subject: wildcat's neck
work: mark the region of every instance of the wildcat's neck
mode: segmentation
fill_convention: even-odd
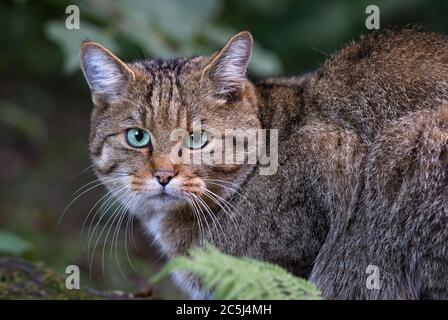
[[[303,96],[306,85],[306,81],[313,75],[309,73],[302,76],[287,78],[273,78],[265,80],[255,85],[257,92],[260,118],[263,128],[276,128],[281,129],[287,127],[289,123],[298,121],[303,115],[304,101]]]

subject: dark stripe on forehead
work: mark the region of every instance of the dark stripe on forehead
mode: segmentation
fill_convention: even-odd
[[[172,121],[179,121],[179,116],[175,110],[170,110],[170,108],[174,103],[174,99],[178,99],[182,100],[182,96],[179,94],[181,86],[180,79],[181,73],[186,65],[191,60],[188,58],[177,58],[179,59],[163,60],[159,59],[143,61],[142,64],[152,80],[151,85],[147,92],[146,99],[149,105],[149,116],[154,122],[154,118],[158,118],[161,116],[155,113],[160,112]],[[157,103],[156,107],[152,102]],[[148,121],[144,122],[149,125]],[[178,93],[176,95],[174,90]],[[155,97],[157,91],[159,92]]]
[[[181,93],[181,89],[180,74],[188,60],[186,59],[176,67],[174,71],[174,77],[177,94],[177,98],[179,99],[179,103],[182,105],[184,104],[183,102],[184,98],[182,94]],[[187,112],[183,109],[185,108],[180,108],[177,113],[176,124],[176,128],[181,128],[183,124],[182,120],[186,121]]]
[[[170,119],[171,123],[174,123],[177,119],[178,108],[176,108],[176,101],[178,97],[178,89],[176,86],[175,73],[171,71],[170,78],[171,87],[170,104],[169,102],[170,108]]]
[[[140,107],[139,112],[141,120],[142,123],[146,124],[147,122],[147,116],[148,110],[147,106],[148,106],[147,102],[150,101],[151,101],[150,98],[151,97],[154,86],[154,84],[152,80],[151,82],[147,84],[146,90],[146,94],[143,102]],[[149,110],[151,109],[150,107]]]
[[[141,122],[144,124],[146,123],[147,114],[147,110],[146,105],[142,105],[139,110],[139,114]]]
[[[183,67],[185,64],[186,60],[184,61],[182,62],[184,63],[181,63],[175,67],[174,72],[175,77],[176,81],[176,84],[179,88],[180,84],[180,79],[179,81],[180,74],[183,69]]]
[[[174,85],[171,72],[170,72],[166,74],[166,75],[168,79],[168,89],[169,91],[166,104],[165,107],[165,114],[168,121],[171,121],[171,117],[170,116],[173,110],[171,110],[171,109],[173,102],[172,100],[173,96],[173,85]]]
[[[179,59],[165,60],[152,60],[141,62],[147,72],[154,78],[154,73],[159,72],[166,74],[173,72],[176,77],[176,82],[180,77],[180,75],[183,70],[185,66],[189,60],[188,58],[177,58]],[[176,85],[181,85],[177,82]]]
[[[147,120],[148,115],[147,112],[149,108],[150,115],[149,116],[152,120],[154,116],[154,111],[151,105],[152,97],[154,93],[155,79],[154,75],[153,70],[147,63],[143,63],[143,67],[144,66],[146,70],[150,75],[151,82],[147,84],[147,91],[145,99],[146,100],[143,107],[145,110],[145,117],[141,120],[146,124],[148,124],[148,118]],[[147,109],[146,106],[149,106]]]
[[[190,58],[186,58],[182,57],[183,58],[166,59],[168,60],[158,59],[150,60],[149,63],[155,68],[162,69],[175,70],[178,66],[182,67],[189,59]]]
[[[159,109],[160,108],[163,97],[163,85],[161,85],[161,78],[159,70],[158,71],[156,74],[155,82],[156,81],[157,83],[158,98],[157,96],[158,103],[157,101]]]
[[[168,100],[171,104],[173,97],[173,90],[174,92],[173,86],[174,88],[173,74],[169,74],[169,80],[170,84],[169,89],[169,96]]]

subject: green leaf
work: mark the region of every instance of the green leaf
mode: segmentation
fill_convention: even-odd
[[[80,30],[70,30],[65,27],[65,21],[49,21],[45,26],[45,31],[48,37],[62,48],[64,55],[64,72],[71,73],[79,68],[79,52],[81,43],[86,40],[92,40],[103,45],[112,51],[118,51],[118,46],[114,40],[112,35],[107,29],[101,29],[86,21],[82,20],[80,26]]]
[[[188,257],[184,256],[175,257],[157,274],[151,280],[153,283],[158,281],[172,272],[177,271],[182,271],[191,272],[197,275],[201,281],[205,290],[211,290],[215,299],[238,299],[291,300],[312,300],[321,299],[321,295],[314,285],[301,278],[296,277],[280,267],[271,263],[263,262],[243,257],[240,258],[224,254],[210,244],[206,244],[203,248],[195,248],[191,250]]]
[[[275,75],[281,73],[282,69],[282,65],[280,60],[277,55],[270,51],[266,50],[262,48],[255,42],[249,67],[252,73],[258,76],[262,77]]]
[[[29,250],[31,249],[31,244],[14,234],[4,231],[0,231],[0,253],[16,255],[21,255],[25,253]]]
[[[254,39],[254,46],[249,66],[250,73],[259,77],[272,76],[281,73],[282,69],[282,63],[275,53],[264,48]],[[221,27],[213,26],[209,26],[202,30],[204,36],[210,41],[214,43],[219,47],[224,45],[230,38],[238,32],[237,30],[228,29]]]
[[[222,47],[228,39],[239,31],[225,26],[217,26],[214,21],[219,15],[224,6],[220,0],[193,0],[188,2],[181,0],[147,1],[143,0],[131,0],[111,2],[84,2],[80,3],[82,15],[80,30],[67,30],[63,20],[48,22],[45,27],[46,35],[61,47],[64,54],[64,72],[71,73],[79,68],[79,46],[83,40],[90,39],[103,45],[115,53],[128,53],[125,46],[120,47],[116,41],[124,39],[142,49],[144,56],[151,58],[160,58],[164,59],[201,53],[208,54]],[[262,47],[259,43],[255,41],[253,53],[249,69],[251,74],[260,77],[281,73],[282,68],[281,62],[276,54]]]
[[[0,100],[0,123],[10,126],[16,129],[26,135],[31,141],[38,142],[42,141],[47,135],[45,124],[41,118],[27,110],[9,102]]]

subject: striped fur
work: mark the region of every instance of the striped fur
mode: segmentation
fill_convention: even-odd
[[[193,246],[208,240],[227,253],[273,262],[300,276],[309,277],[329,299],[395,299],[448,298],[448,62],[448,40],[443,36],[411,29],[373,34],[344,47],[318,70],[302,77],[270,79],[254,86],[242,74],[249,58],[248,46],[252,41],[248,32],[237,35],[220,51],[209,57],[182,58],[167,61],[151,60],[125,64],[113,56],[109,62],[119,65],[129,81],[119,91],[119,102],[92,90],[95,107],[92,114],[90,148],[93,161],[99,178],[117,177],[121,182],[104,182],[111,189],[120,185],[139,197],[135,212],[163,253],[169,257],[184,254]],[[259,176],[256,165],[172,165],[166,155],[177,145],[169,140],[169,133],[176,128],[191,129],[194,118],[200,118],[206,125],[223,130],[227,128],[254,128],[279,129],[279,169],[274,176]],[[188,203],[180,198],[160,198],[155,190],[157,186],[151,172],[158,167],[171,167],[178,173],[172,184],[180,192],[191,192],[207,202],[212,211],[202,210],[203,216],[199,221]],[[123,132],[136,125],[151,132],[154,143],[153,149],[133,149],[126,145]],[[207,298],[210,294],[201,291],[200,283],[190,274],[175,274],[175,282],[194,298]],[[366,267],[376,264],[380,271],[380,289],[368,289]],[[227,210],[206,198],[204,188],[208,188],[230,204]],[[85,44],[80,57],[85,59],[91,44]],[[84,72],[88,73],[88,60],[83,60]]]

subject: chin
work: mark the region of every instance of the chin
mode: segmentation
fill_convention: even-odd
[[[182,197],[177,195],[173,195],[165,192],[160,193],[155,195],[152,194],[144,195],[139,202],[139,204],[136,208],[135,214],[143,216],[146,216],[162,212],[174,211],[179,209],[186,205],[186,200]]]
[[[169,211],[178,209],[184,205],[185,204],[185,200],[177,196],[165,193],[163,193],[159,195],[154,197],[150,200],[152,206],[159,209],[158,211]]]

